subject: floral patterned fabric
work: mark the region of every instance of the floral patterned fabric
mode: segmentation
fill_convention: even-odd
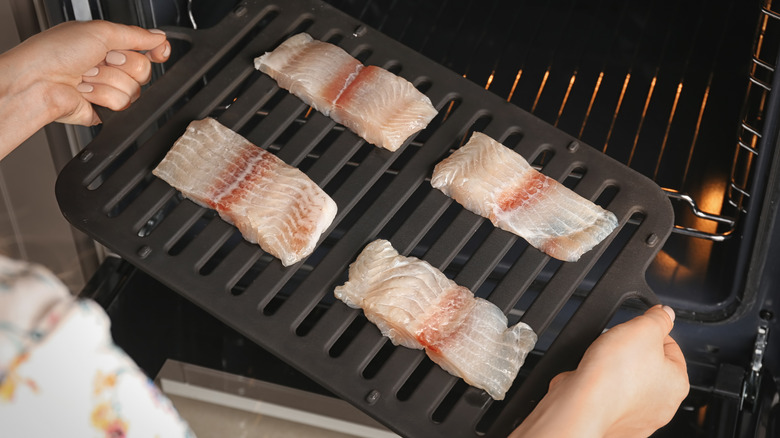
[[[104,311],[94,302],[74,299],[60,281],[44,268],[0,256],[0,430],[3,437],[65,436],[70,437],[195,437],[187,425],[179,416],[169,401],[122,350],[113,344],[110,335],[110,322]]]

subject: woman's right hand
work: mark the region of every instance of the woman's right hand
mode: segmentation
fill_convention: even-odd
[[[669,336],[674,320],[673,309],[659,305],[651,308],[643,314],[604,333],[588,348],[576,370],[560,374],[553,379],[547,394],[523,423],[513,432],[512,437],[617,437],[624,438],[648,436],[670,421],[690,389],[685,361],[678,344]]]

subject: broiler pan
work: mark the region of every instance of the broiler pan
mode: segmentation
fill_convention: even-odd
[[[95,139],[63,169],[57,182],[56,195],[64,215],[73,225],[402,436],[505,436],[536,405],[554,374],[574,367],[591,341],[597,337],[621,305],[643,307],[658,302],[643,277],[647,267],[672,230],[673,214],[669,199],[654,182],[456,74],[319,1],[278,2],[250,1],[242,3],[217,25],[204,30],[165,29],[182,55],[128,110],[110,116]],[[401,253],[419,256],[503,309],[514,323],[519,318],[540,334],[539,350],[530,357],[504,401],[496,402],[433,365],[422,352],[393,347],[360,313],[332,299],[333,288],[345,280],[347,267],[367,243],[378,237],[388,238]],[[287,269],[259,248],[241,239],[239,232],[211,212],[189,201],[150,173],[190,122],[210,115],[305,172],[335,199],[340,212],[310,258]],[[617,214],[620,229],[574,264],[555,261],[461,207],[429,186],[433,166],[460,145],[473,130],[481,130],[514,148],[545,173]],[[440,113],[429,126],[394,153],[371,146],[276,86],[274,80],[254,70],[251,60],[300,30],[337,44],[367,64],[382,66],[411,81],[430,97]]]

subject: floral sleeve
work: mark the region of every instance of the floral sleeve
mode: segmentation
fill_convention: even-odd
[[[94,302],[74,299],[59,280],[44,268],[0,256],[0,422],[4,436],[15,437],[40,436],[121,437],[194,437],[187,424],[179,416],[169,401],[122,350],[113,343],[110,336],[110,323],[104,311]]]

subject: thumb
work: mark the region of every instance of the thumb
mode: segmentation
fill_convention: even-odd
[[[165,33],[157,29],[147,30],[136,26],[126,25],[99,20],[88,22],[90,30],[101,39],[108,50],[134,50],[139,51],[150,50],[163,44],[166,40]]]
[[[650,308],[644,313],[643,317],[652,321],[662,332],[664,336],[668,335],[671,331],[674,325],[675,315],[674,311],[671,307],[659,304]]]

